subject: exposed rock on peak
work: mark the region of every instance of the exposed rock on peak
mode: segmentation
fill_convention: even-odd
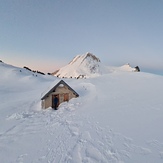
[[[85,56],[85,59],[90,57],[91,58],[94,60],[97,60],[95,61],[100,62],[100,59],[96,57],[96,56],[91,53],[87,52]]]
[[[53,74],[58,77],[77,78],[84,78],[92,76],[99,75],[101,72],[101,64],[100,59],[96,57],[96,56],[91,53],[87,53],[83,55],[78,55],[75,57],[73,59],[68,65],[60,69],[54,73]]]

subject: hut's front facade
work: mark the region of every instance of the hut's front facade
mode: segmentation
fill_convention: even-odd
[[[79,96],[69,85],[62,80],[57,84],[46,94],[41,98],[42,102],[42,108],[46,109],[47,108],[51,107],[54,108],[53,100],[56,95],[58,99],[59,100],[58,105],[62,103],[63,102],[68,101],[73,98],[75,98]]]

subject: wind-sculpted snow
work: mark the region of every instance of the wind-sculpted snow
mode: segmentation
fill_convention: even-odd
[[[163,163],[163,103],[162,99],[163,95],[163,77],[144,73],[120,72],[112,73],[91,79],[64,79],[80,94],[79,98],[73,99],[68,102],[62,103],[57,111],[53,110],[49,108],[45,110],[41,110],[41,100],[42,94],[54,84],[58,79],[54,77],[44,76],[35,76],[25,71],[20,72],[18,68],[0,66],[0,72],[3,72],[0,77],[0,153],[1,162],[8,163],[27,163],[31,162],[38,163],[63,163],[138,163],[142,163],[146,162],[151,163]]]

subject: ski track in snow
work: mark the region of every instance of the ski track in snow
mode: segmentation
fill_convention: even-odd
[[[94,122],[93,117],[85,117],[85,115],[81,115],[80,117],[76,117],[75,112],[78,108],[80,104],[78,102],[75,107],[75,105],[66,103],[57,111],[49,109],[38,112],[36,111],[15,113],[6,118],[7,122],[8,121],[16,120],[18,122],[3,133],[0,134],[0,139],[2,147],[6,143],[11,143],[16,142],[24,136],[26,137],[30,135],[32,136],[39,133],[42,135],[40,147],[38,151],[37,151],[39,158],[32,156],[33,160],[30,162],[46,162],[51,163],[55,162],[82,163],[94,163],[98,162],[103,163],[122,163],[127,161],[131,159],[133,153],[137,153],[139,155],[150,155],[152,151],[150,149],[142,147],[135,145],[132,139],[124,136],[119,133],[113,132],[109,127],[105,128],[101,128],[98,122]],[[152,141],[147,143],[152,146],[158,150],[158,154],[163,160],[163,144],[157,141]],[[27,161],[31,159],[28,153],[21,153],[12,161],[18,163],[29,162]]]

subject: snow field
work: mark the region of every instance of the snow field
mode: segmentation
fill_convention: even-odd
[[[10,163],[35,163],[39,162],[48,163],[62,162],[75,163],[100,163],[142,163],[146,162],[151,163],[162,163],[163,159],[163,130],[162,126],[163,118],[163,103],[162,99],[163,93],[163,86],[162,88],[163,77],[144,73],[120,72],[118,71],[95,78],[75,80],[76,79],[64,79],[73,89],[79,93],[80,97],[61,104],[59,110],[55,111],[50,108],[43,110],[41,108],[41,96],[55,84],[58,79],[54,77],[46,76],[35,76],[23,69],[21,73],[19,68],[4,66],[0,66],[0,72],[4,72],[0,76],[0,154],[1,162]]]

